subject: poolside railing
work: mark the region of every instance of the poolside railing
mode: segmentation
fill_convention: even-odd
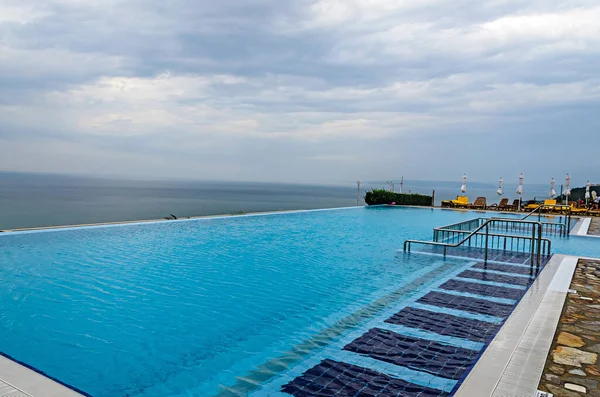
[[[448,249],[462,246],[484,248],[484,260],[487,262],[490,249],[497,249],[508,251],[530,253],[531,264],[540,266],[542,253],[548,255],[551,251],[551,240],[542,237],[542,223],[534,221],[499,218],[486,219],[481,218],[450,225],[448,229],[438,227],[434,232],[434,241],[405,240],[404,245],[404,251],[409,253],[413,244],[427,245],[442,248],[445,257]],[[524,229],[529,228],[530,235],[514,235],[494,233],[493,229],[506,224],[513,224]],[[460,229],[474,226],[475,222],[480,223],[474,230],[460,230]]]
[[[536,244],[536,240],[530,236],[493,233],[488,233],[488,247],[491,249],[496,249],[500,250],[527,253],[531,251],[531,243]],[[470,233],[469,231],[438,229],[435,242],[451,243],[456,243]],[[471,247],[485,248],[484,244],[486,235],[484,232],[478,232],[463,245]],[[546,238],[542,238],[538,241],[541,245],[541,253],[547,255],[551,254],[551,240]]]
[[[562,225],[560,227],[561,235],[566,236],[569,232],[571,228],[571,206],[566,205],[541,204],[521,219],[526,220],[536,214],[538,218],[538,222],[541,222],[542,211],[546,210],[551,211],[558,211],[560,215],[559,222],[555,223],[551,222],[545,224],[556,225]]]
[[[471,231],[482,225],[486,221],[490,220],[494,221],[489,225],[493,232],[502,232],[503,234],[516,233],[529,235],[533,226],[528,223],[524,223],[506,222],[506,220],[511,218],[475,218],[472,219],[440,227],[434,228],[434,241],[439,241],[437,238],[438,231],[445,230],[454,230]],[[548,222],[542,222],[538,220],[538,221],[542,226],[542,233],[548,235],[565,235],[567,228],[564,223]]]

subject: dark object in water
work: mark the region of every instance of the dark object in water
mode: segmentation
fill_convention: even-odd
[[[173,220],[179,219],[175,216],[176,215],[170,214]]]

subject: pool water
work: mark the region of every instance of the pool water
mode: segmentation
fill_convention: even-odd
[[[371,304],[410,284],[407,294],[426,291],[430,283],[413,283],[421,277],[435,274],[434,283],[448,277],[448,263],[436,257],[397,255],[405,239],[430,239],[434,227],[481,216],[475,213],[408,208],[360,208],[235,217],[5,234],[0,235],[0,351],[94,396],[200,396],[217,394],[260,366],[334,327],[350,314],[368,308],[362,319],[380,314]],[[554,241],[553,252],[600,257],[600,244],[595,240],[573,237]]]

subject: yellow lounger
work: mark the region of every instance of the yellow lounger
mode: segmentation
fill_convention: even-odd
[[[588,209],[586,208],[578,208],[573,205],[575,204],[571,204],[571,213],[574,214],[584,214],[588,212]]]
[[[458,207],[465,207],[469,205],[469,201],[468,196],[458,196],[457,199],[451,201],[453,206]]]

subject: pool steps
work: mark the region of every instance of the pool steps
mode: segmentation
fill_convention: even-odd
[[[282,386],[280,394],[298,397],[319,396],[353,396],[357,395],[382,396],[400,395],[404,396],[435,397],[451,396],[456,392],[479,357],[497,333],[534,280],[549,259],[545,257],[540,268],[528,266],[528,255],[512,253],[508,255],[496,255],[493,263],[476,262],[468,269],[441,284],[438,288],[426,293],[414,302],[344,346],[342,350],[357,355],[360,359],[347,362],[331,357],[324,357],[322,361]],[[418,330],[423,335],[432,335],[431,339],[417,338],[402,330]],[[464,259],[470,261],[477,259],[477,252],[471,251]],[[414,376],[414,371],[431,375],[422,377]],[[452,338],[453,343],[442,342],[444,337]],[[365,366],[355,365],[361,361],[370,365]]]

